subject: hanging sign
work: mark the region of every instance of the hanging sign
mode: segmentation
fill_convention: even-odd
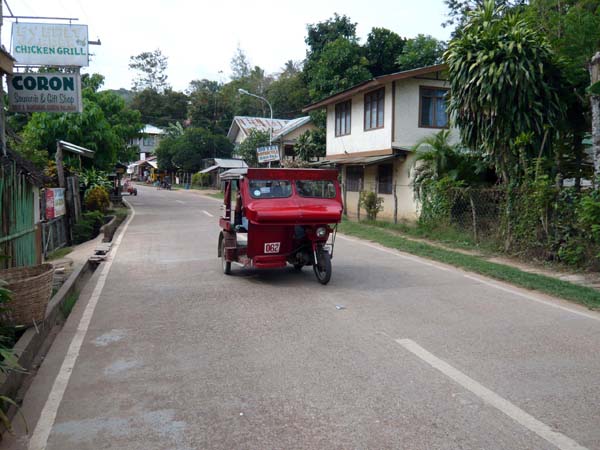
[[[66,212],[65,207],[64,188],[46,188],[45,191],[45,216],[47,220],[50,220],[60,216],[65,215]]]
[[[275,161],[280,161],[279,148],[277,145],[269,145],[271,146],[258,147],[256,151],[257,151],[258,163],[265,163]]]
[[[16,112],[82,112],[81,79],[79,74],[47,73],[25,73],[7,76],[8,90],[9,110]]]
[[[88,43],[88,29],[86,25],[15,22],[12,25],[12,55],[16,60],[18,65],[72,66],[89,66]]]

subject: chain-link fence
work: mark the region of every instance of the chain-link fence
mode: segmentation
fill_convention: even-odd
[[[375,193],[380,202],[376,216],[379,219],[392,221],[396,223],[403,220],[415,221],[417,217],[417,204],[414,198],[412,186],[406,184],[392,183],[368,182],[364,183],[362,180],[350,180],[341,184],[344,207],[344,211],[348,216],[359,220],[367,218],[368,213],[366,205],[361,200],[361,195],[370,192]]]

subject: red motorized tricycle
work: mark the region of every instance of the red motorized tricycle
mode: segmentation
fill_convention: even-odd
[[[224,202],[224,214],[220,219],[221,232],[218,243],[218,255],[221,259],[224,273],[230,275],[232,262],[246,267],[263,268],[280,268],[289,263],[299,270],[304,266],[312,265],[318,281],[326,285],[332,276],[331,262],[337,226],[341,219],[343,209],[337,171],[316,169],[260,169],[248,168],[231,170],[222,174],[221,180],[225,181]]]

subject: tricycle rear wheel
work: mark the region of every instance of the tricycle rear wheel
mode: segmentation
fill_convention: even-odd
[[[332,273],[332,269],[330,255],[328,251],[322,248],[319,248],[316,253],[317,260],[313,266],[313,269],[317,279],[321,284],[326,285],[330,281]]]
[[[229,275],[231,274],[231,262],[230,262],[226,260],[225,251],[225,239],[221,239],[221,246],[220,250],[221,256],[221,260],[223,272],[224,274]]]

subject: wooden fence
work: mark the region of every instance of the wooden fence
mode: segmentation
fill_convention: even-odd
[[[0,261],[0,268],[32,265],[39,262],[40,252],[38,240],[39,236],[34,217],[36,209],[36,197],[35,192],[37,188],[22,174],[16,169],[16,163],[0,166],[0,255],[4,256]]]

